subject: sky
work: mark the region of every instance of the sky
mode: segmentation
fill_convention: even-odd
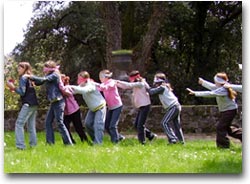
[[[29,1],[5,0],[4,3],[4,23],[3,21],[4,27],[4,55],[8,54],[14,49],[17,44],[22,42],[24,38],[23,35],[25,29],[26,29],[27,25],[33,14],[32,13],[32,5],[34,1]]]

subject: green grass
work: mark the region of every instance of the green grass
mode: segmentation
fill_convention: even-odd
[[[137,138],[128,138],[119,144],[115,145],[111,144],[108,136],[105,135],[103,145],[88,146],[86,143],[81,143],[76,134],[73,134],[78,144],[72,146],[63,146],[60,135],[56,132],[56,145],[50,146],[45,144],[45,133],[38,133],[38,145],[34,148],[28,148],[24,151],[15,149],[15,136],[13,132],[5,132],[4,137],[5,146],[4,147],[4,172],[7,173],[231,173],[238,174],[242,172],[242,144],[233,142],[230,149],[218,149],[215,145],[215,141],[211,140],[193,140],[187,141],[185,145],[168,145],[165,138],[159,138],[153,142],[149,143],[144,146],[139,144]],[[28,138],[26,132],[26,143],[28,143]]]

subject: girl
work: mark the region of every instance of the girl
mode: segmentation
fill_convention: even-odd
[[[113,73],[108,70],[102,70],[99,74],[99,78],[102,83],[97,85],[100,91],[102,91],[106,100],[108,109],[106,116],[105,123],[105,128],[111,138],[111,142],[116,143],[121,140],[125,139],[126,138],[122,135],[118,133],[118,129],[117,127],[119,122],[119,118],[122,110],[123,105],[122,102],[120,95],[119,95],[115,80],[111,79]]]
[[[79,86],[71,86],[72,89],[74,94],[82,94],[82,96],[86,103],[89,109],[85,119],[86,130],[89,135],[91,138],[94,144],[102,144],[103,140],[104,128],[104,124],[106,112],[106,102],[102,95],[101,94],[97,89],[95,84],[93,80],[90,79],[90,75],[87,71],[83,71],[78,74],[78,80],[77,82]]]
[[[67,128],[71,139],[74,145],[75,143],[75,139],[74,141],[73,137],[70,132],[70,124],[72,121],[75,129],[75,130],[79,136],[81,141],[86,141],[89,145],[90,143],[84,131],[81,120],[81,115],[80,108],[77,102],[74,97],[73,93],[69,85],[70,78],[67,76],[63,74],[61,76],[63,86],[60,85],[61,92],[62,91],[65,95],[64,96],[65,103],[64,116],[64,123],[66,127]],[[67,91],[67,94],[64,93]]]
[[[233,130],[230,128],[233,120],[237,112],[238,107],[236,102],[235,101],[236,96],[236,92],[229,87],[230,88],[224,88],[226,87],[222,86],[228,82],[228,78],[226,73],[222,72],[223,73],[218,73],[214,76],[214,80],[215,84],[211,83],[201,78],[200,77],[198,83],[202,85],[204,87],[210,90],[211,91],[194,91],[188,88],[189,94],[194,95],[198,97],[215,97],[218,105],[218,108],[220,112],[220,117],[219,122],[216,127],[216,141],[217,147],[224,148],[229,148],[230,146],[230,141],[228,137],[227,138],[227,134],[233,137],[242,141],[242,132],[241,128],[238,128]]]
[[[167,80],[167,79],[164,73],[157,73],[154,77],[154,85],[157,87],[149,89],[149,94],[151,95],[158,94],[160,100],[163,106],[163,107],[166,111],[166,113],[163,118],[161,122],[161,123],[166,134],[168,138],[168,140],[170,144],[174,144],[178,142],[184,144],[184,138],[181,126],[180,120],[181,106],[176,96],[175,96],[171,87]],[[170,125],[171,120],[172,122],[173,120],[173,124],[174,132],[172,129]]]
[[[14,91],[21,96],[21,98],[22,106],[15,124],[15,130],[16,146],[17,148],[22,150],[26,148],[25,144],[24,135],[24,128],[26,121],[27,123],[27,127],[29,134],[29,143],[31,147],[33,147],[37,145],[36,127],[36,118],[37,112],[38,102],[36,94],[33,83],[25,76],[25,74],[29,75],[32,73],[30,64],[27,62],[20,62],[18,65],[18,69],[17,69],[19,77],[19,87],[15,87],[12,81],[7,81],[7,86],[13,91]]]
[[[52,126],[54,118],[55,118],[64,144],[67,145],[72,145],[72,141],[71,141],[69,133],[66,127],[63,122],[63,119],[65,103],[63,96],[59,88],[59,83],[61,82],[59,68],[54,61],[50,60],[46,62],[44,66],[43,71],[46,75],[43,77],[39,77],[31,75],[28,77],[32,80],[38,85],[41,85],[45,83],[46,87],[47,97],[50,102],[50,106],[48,111],[47,114],[45,122],[46,126],[46,142],[49,144],[54,144],[55,140],[53,126]]]
[[[149,93],[148,95],[147,89],[149,89],[149,86],[145,79],[141,77],[139,71],[132,71],[129,75],[129,77],[130,83],[123,81],[117,81],[117,86],[124,89],[133,89],[132,97],[134,106],[138,109],[138,111],[134,125],[137,131],[138,137],[138,139],[141,144],[146,144],[145,135],[151,142],[155,137],[156,139],[157,135],[153,133],[148,129],[145,126],[146,121],[148,114],[150,110],[151,103]]]

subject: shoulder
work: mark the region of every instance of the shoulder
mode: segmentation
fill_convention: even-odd
[[[25,82],[25,84],[28,80],[28,78],[24,75],[22,75],[19,79],[20,82]]]

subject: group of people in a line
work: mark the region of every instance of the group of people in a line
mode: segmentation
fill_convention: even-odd
[[[19,77],[19,85],[16,87],[12,80],[7,80],[7,86],[21,96],[22,106],[17,118],[15,125],[15,129],[16,147],[22,150],[26,148],[24,138],[24,127],[26,123],[29,134],[29,143],[31,147],[37,146],[36,125],[36,119],[38,104],[36,93],[34,86],[45,84],[47,97],[50,103],[45,121],[46,139],[46,143],[50,145],[55,144],[55,139],[53,125],[54,119],[60,134],[65,145],[72,145],[76,143],[70,131],[70,124],[73,123],[75,130],[82,142],[87,142],[89,145],[102,144],[105,130],[109,134],[111,143],[116,144],[125,139],[125,136],[121,134],[118,130],[119,119],[123,108],[123,103],[119,93],[119,88],[125,89],[132,89],[132,99],[134,107],[138,110],[134,124],[136,130],[139,143],[144,144],[148,141],[156,140],[157,135],[151,131],[146,126],[147,117],[150,111],[151,102],[150,95],[158,95],[160,101],[166,113],[162,119],[161,124],[169,144],[185,143],[180,120],[181,106],[171,87],[165,74],[161,72],[155,73],[153,87],[150,87],[145,78],[140,75],[139,71],[133,71],[129,73],[129,82],[112,79],[112,72],[108,70],[102,70],[99,74],[100,83],[94,82],[87,71],[83,71],[78,74],[77,85],[70,85],[70,77],[60,73],[59,66],[53,61],[49,60],[44,65],[43,71],[45,75],[41,77],[33,75],[31,69],[31,65],[27,62],[20,62],[17,69]],[[211,83],[203,79],[199,78],[199,83],[210,91],[197,92],[187,88],[190,94],[197,96],[208,97],[216,97],[221,117],[217,126],[216,133],[217,131],[216,142],[218,147],[229,148],[230,144],[227,134],[242,141],[242,132],[241,128],[231,128],[232,121],[236,114],[238,108],[235,100],[236,94],[235,90],[242,93],[242,86],[229,84],[226,73],[218,73],[214,78],[215,83]],[[80,108],[74,97],[75,94],[81,94],[83,99],[88,107],[88,111],[84,121],[86,132],[82,123],[81,112]]]

